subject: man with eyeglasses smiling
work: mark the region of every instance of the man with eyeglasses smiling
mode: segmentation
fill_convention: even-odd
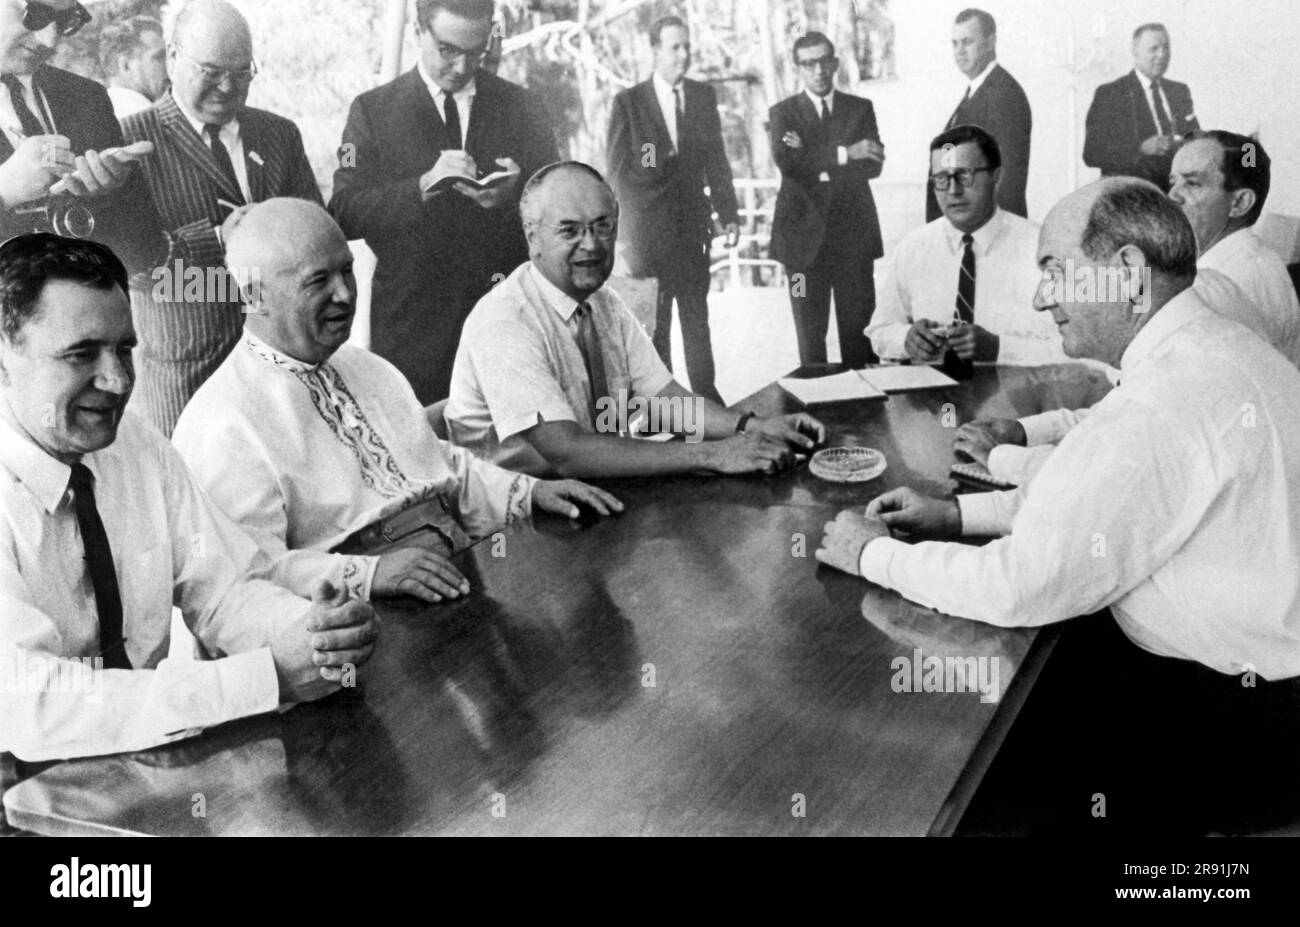
[[[44,3],[0,0],[0,239],[36,230],[65,232],[109,244],[133,274],[145,272],[166,257],[165,244],[148,193],[129,159],[105,156],[106,150],[122,148],[123,138],[106,91],[100,84],[47,64],[63,38],[78,32],[91,18],[85,8],[72,0],[50,0]],[[50,194],[56,184],[66,190]]]
[[[363,238],[377,256],[371,307],[371,350],[393,363],[408,379],[424,404],[446,397],[462,324],[478,299],[528,257],[517,208],[523,179],[560,156],[544,104],[534,95],[482,68],[492,46],[494,5],[490,0],[417,0],[415,31],[420,50],[416,67],[387,84],[363,93],[353,102],[343,134],[330,209],[349,239]],[[438,185],[449,178],[476,179],[499,171],[514,175],[484,190],[458,183]]]
[[[184,286],[187,270],[198,270],[205,281],[221,279],[226,239],[252,204],[276,197],[295,197],[324,205],[297,126],[287,118],[245,105],[250,85],[256,74],[251,33],[246,19],[225,0],[194,0],[179,12],[167,51],[167,69],[173,86],[151,108],[126,118],[122,125],[129,141],[151,141],[156,152],[143,166],[143,173],[165,227],[180,246],[180,261],[163,267],[149,293],[136,294],[136,317],[141,339],[137,409],[168,436],[189,399],[238,343],[244,316],[233,284],[196,294]]]
[[[998,208],[995,194],[1001,177],[1001,155],[997,140],[977,126],[961,125],[943,132],[930,143],[930,179],[944,216],[904,236],[893,253],[888,283],[882,287],[876,313],[867,333],[881,358],[944,365],[955,376],[967,375],[970,363],[1042,364],[1066,361],[1060,337],[1051,321],[1032,309],[1040,276],[1036,268],[1037,224]]]

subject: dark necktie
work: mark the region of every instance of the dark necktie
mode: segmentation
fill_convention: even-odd
[[[821,107],[820,118],[823,125],[830,119],[830,110],[827,101],[824,97],[820,99]]]
[[[0,79],[8,90],[12,106],[18,119],[24,136],[30,137],[46,134],[45,128],[27,104],[24,88],[19,78],[13,74],[4,74]]]
[[[684,148],[685,134],[685,119],[684,88],[680,83],[674,88],[675,108],[675,118],[677,137],[677,148],[679,152]]]
[[[976,267],[973,249],[973,237],[968,233],[961,236],[964,247],[959,273],[958,289],[955,310],[956,317],[964,324],[973,324],[976,289]],[[973,374],[973,362],[958,356],[955,351],[948,349],[944,355],[941,370],[955,379],[969,379]]]
[[[131,665],[125,651],[122,604],[109,540],[96,506],[93,485],[93,473],[83,464],[74,462],[69,485],[74,495],[74,508],[83,543],[87,568],[93,587],[99,620],[100,649],[106,669],[130,669]]]
[[[449,150],[460,150],[463,146],[463,135],[457,103],[451,94],[444,94],[444,120],[449,137]]]
[[[582,302],[575,311],[578,318],[578,345],[583,358],[591,388],[593,405],[592,412],[594,424],[598,412],[596,404],[600,398],[608,396],[608,390],[603,357],[590,303]]]
[[[239,205],[243,205],[243,197],[235,168],[228,149],[220,137],[221,126],[213,124],[204,124],[204,133],[208,140],[210,149],[222,173],[230,183],[233,191],[239,195]]]
[[[1156,116],[1158,131],[1160,135],[1173,135],[1172,126],[1169,114],[1165,107],[1160,89],[1160,82],[1152,79],[1151,90],[1154,109]]]

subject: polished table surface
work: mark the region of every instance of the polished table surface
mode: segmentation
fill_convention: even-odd
[[[40,833],[253,834],[918,834],[951,832],[1040,666],[1050,633],[995,628],[944,616],[814,561],[824,522],[896,485],[947,494],[953,431],[970,418],[1089,405],[1109,389],[1103,377],[1086,367],[1066,367],[984,369],[961,387],[813,409],[831,429],[831,444],[872,446],[886,453],[889,469],[869,484],[843,485],[819,481],[805,466],[775,477],[697,477],[607,482],[628,505],[622,517],[575,524],[549,518],[482,542],[459,557],[475,589],[467,601],[436,608],[386,602],[381,644],[356,687],[291,711],[233,722],[186,742],[136,754],[62,763],[15,787],[4,798],[11,824]],[[976,692],[895,692],[892,659],[924,656],[997,658],[1000,701],[984,702]],[[736,405],[763,414],[799,408],[794,398],[773,385]]]

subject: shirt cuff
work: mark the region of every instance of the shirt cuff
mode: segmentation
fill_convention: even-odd
[[[1003,481],[1020,484],[1025,462],[1029,452],[1029,448],[1011,444],[998,444],[989,452],[987,460],[987,468],[993,477]]]
[[[356,555],[347,557],[349,564],[345,567],[344,582],[351,597],[370,602],[374,577],[380,557]]]
[[[510,438],[543,423],[568,421],[577,423],[577,419],[571,408],[566,404],[557,404],[535,409],[522,414],[506,417],[493,416],[493,425],[496,430],[498,442],[502,444]]]
[[[994,493],[972,493],[956,496],[961,518],[962,536],[999,536],[1005,533],[996,503]]]
[[[892,538],[879,537],[864,546],[859,558],[859,571],[862,576],[871,582],[887,588],[894,588],[889,581],[889,567],[896,552],[900,549],[908,547],[904,543]]]
[[[846,146],[837,146],[837,161],[838,165],[843,166],[848,163],[848,154]]]
[[[1026,446],[1032,446],[1054,443],[1060,439],[1059,416],[1058,412],[1053,411],[1027,416],[1018,420],[1026,434]]]

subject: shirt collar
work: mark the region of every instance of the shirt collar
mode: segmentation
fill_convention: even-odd
[[[42,450],[25,434],[20,433],[4,419],[0,419],[0,465],[11,472],[36,498],[49,514],[53,514],[65,498],[69,485],[71,468]],[[82,461],[98,479],[98,474],[92,455],[87,455]]]
[[[205,128],[205,123],[192,114],[179,98],[173,93],[173,99],[179,111],[198,135],[206,141]],[[235,138],[239,136],[239,119],[235,117],[220,127],[219,134],[227,145]]]
[[[1211,265],[1224,262],[1235,254],[1247,249],[1254,243],[1250,240],[1254,235],[1253,226],[1246,226],[1223,237],[1204,253],[1198,261],[1198,265],[1208,260]]]
[[[257,357],[268,364],[295,374],[313,372],[323,365],[308,364],[283,353],[273,348],[246,328],[243,333],[244,345]]]
[[[833,113],[835,90],[833,87],[830,92],[824,97],[819,96],[806,89],[804,91],[806,95],[812,102],[816,111],[820,114],[820,104],[824,99],[830,109]]]
[[[1135,68],[1133,72],[1142,85],[1145,92],[1149,95],[1151,90],[1152,80],[1141,72]]]
[[[996,57],[977,75],[969,81],[969,93],[972,97],[975,94],[991,72],[997,65]]]
[[[994,212],[987,222],[972,233],[974,251],[978,254],[986,253],[1001,234],[1003,229],[1005,212],[999,208],[995,208]],[[946,240],[951,250],[955,253],[962,249],[961,239],[965,233],[956,228],[946,216],[941,219],[942,227]]]
[[[1194,319],[1199,310],[1209,311],[1194,291],[1193,286],[1189,286],[1153,314],[1146,324],[1142,327],[1124,351],[1119,367],[1125,377],[1152,356],[1163,342],[1178,329]]]
[[[675,85],[669,83],[659,75],[657,71],[653,73],[652,79],[657,90],[662,95],[672,95],[677,87],[684,87],[684,78]]]
[[[441,103],[447,94],[436,82],[424,67],[422,60],[417,62],[417,70],[431,96],[436,102]],[[468,100],[472,100],[476,93],[476,76],[463,87],[451,95],[455,98],[459,106]]]
[[[544,277],[535,264],[530,262],[528,271],[532,276],[546,302],[566,323],[570,321],[580,302],[565,293]]]

